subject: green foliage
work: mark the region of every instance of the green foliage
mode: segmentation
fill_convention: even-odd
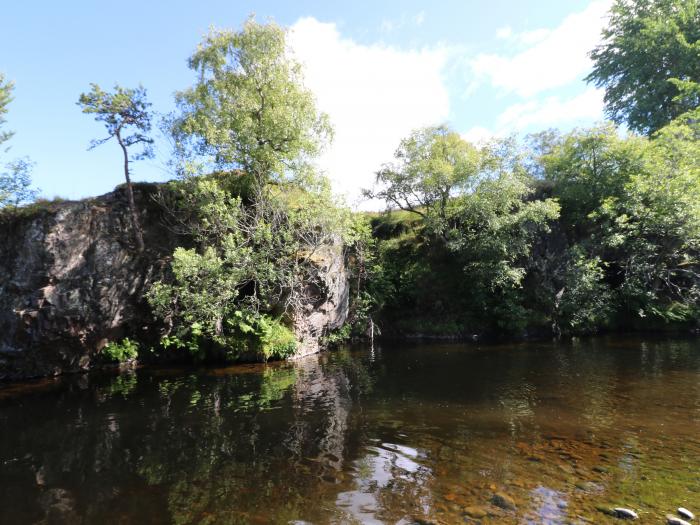
[[[602,44],[591,53],[595,67],[588,80],[606,89],[606,110],[614,121],[649,136],[626,135],[609,123],[564,134],[550,130],[527,137],[524,145],[512,137],[475,146],[444,125],[418,129],[401,141],[392,161],[378,169],[375,187],[364,194],[388,204],[387,214],[352,214],[333,197],[328,180],[315,172],[312,162],[333,134],[327,116],[318,111],[312,93],[304,87],[301,66],[290,57],[284,28],[249,19],[239,31],[211,30],[188,61],[197,83],[176,95],[179,112],[164,123],[174,138],[178,178],[157,195],[168,226],[182,241],[172,255],[169,274],[146,294],[154,315],[163,322],[163,348],[183,348],[199,359],[212,352],[230,359],[253,356],[264,359],[289,357],[295,350],[294,318],[324,290],[318,271],[341,244],[352,273],[349,323],[324,338],[331,345],[365,333],[375,320],[386,327],[432,335],[502,334],[554,329],[555,333],[578,334],[616,326],[637,326],[648,321],[688,325],[700,321],[700,10],[697,0],[615,0]],[[104,90],[94,84],[77,104],[105,125],[108,137],[91,142],[91,148],[114,138],[122,148],[127,192],[139,249],[144,249],[130,177],[129,162],[152,156],[151,112],[144,88]],[[28,160],[15,160],[0,173],[0,208],[13,209],[35,199]],[[137,345],[127,339],[104,347],[103,357],[118,362],[137,356]],[[4,124],[13,86],[0,74],[0,127]],[[13,135],[0,129],[0,146]]]
[[[5,142],[9,140],[13,134],[11,131],[2,131],[1,127],[7,121],[4,117],[8,110],[8,106],[12,99],[13,83],[6,79],[4,75],[0,72],[0,146]]]
[[[156,316],[165,322],[165,345],[186,346],[195,353],[207,346],[219,347],[231,358],[254,354],[263,359],[288,356],[296,349],[296,340],[288,327],[292,322],[292,313],[300,311],[314,285],[320,288],[318,264],[323,262],[331,245],[352,240],[352,215],[333,198],[328,180],[316,174],[310,163],[331,133],[326,116],[317,112],[312,94],[303,85],[300,65],[288,56],[285,31],[274,23],[259,24],[250,18],[240,31],[211,30],[190,60],[190,67],[198,73],[198,84],[177,94],[180,115],[171,117],[168,123],[174,138],[181,180],[173,183],[158,199],[165,209],[171,229],[182,235],[192,247],[177,249],[173,255],[171,279],[156,284],[147,295]],[[219,170],[211,175],[201,175],[210,168]]]
[[[323,336],[321,342],[324,347],[333,348],[349,341],[352,336],[352,325],[349,323],[345,323],[339,328],[330,332],[327,335]]]
[[[321,182],[303,187],[287,181],[265,192],[265,198],[245,205],[230,192],[232,178],[241,177],[236,173],[206,177],[188,178],[171,184],[162,200],[168,207],[172,227],[195,244],[196,248],[177,248],[173,254],[171,279],[155,284],[146,295],[156,316],[166,323],[165,345],[186,347],[196,354],[208,346],[222,348],[231,360],[244,355],[256,355],[263,359],[289,356],[297,344],[286,325],[290,323],[292,312],[299,311],[306,300],[307,289],[318,282],[317,264],[325,257],[330,244],[353,240],[352,217],[346,209],[336,206],[327,184]]]
[[[698,269],[700,234],[700,157],[697,146],[699,135],[696,112],[678,118],[647,139],[634,136],[622,137],[612,127],[573,131],[541,158],[545,176],[553,185],[552,192],[562,203],[562,226],[577,251],[574,260],[581,260],[567,271],[562,308],[570,300],[571,321],[568,329],[590,331],[605,324],[614,311],[618,323],[637,325],[642,319],[649,318],[667,322],[692,322],[697,319],[700,284]]]
[[[139,344],[127,338],[123,338],[120,342],[109,342],[101,351],[100,356],[107,361],[111,362],[122,363],[134,359],[138,356]]]
[[[644,168],[644,154],[649,142],[641,137],[621,137],[612,125],[607,124],[587,129],[577,129],[558,139],[538,160],[542,167],[543,177],[552,184],[552,195],[557,198],[562,207],[562,223],[567,233],[574,236],[583,234],[585,226],[589,226],[589,215],[596,209],[606,197],[622,195],[626,182],[635,174]]]
[[[346,259],[350,272],[350,284],[351,288],[348,319],[344,325],[326,337],[324,343],[330,346],[335,346],[354,337],[361,337],[368,333],[372,319],[372,313],[383,308],[382,299],[387,295],[385,273],[378,251],[379,240],[373,235],[371,219],[365,214],[355,214],[349,232],[345,239],[347,255]]]
[[[327,116],[317,111],[312,93],[304,87],[300,65],[289,57],[284,30],[273,23],[259,24],[251,17],[239,32],[212,29],[189,60],[190,67],[198,73],[199,81],[195,86],[176,94],[181,115],[171,120],[171,127],[180,155],[185,158],[200,157],[207,165],[222,169],[238,168],[261,183],[271,180],[280,180],[304,170],[308,159],[315,156],[331,133]]]
[[[171,322],[178,320],[195,336],[205,335],[216,340],[222,336],[224,316],[228,306],[238,295],[237,286],[240,279],[232,265],[236,261],[225,261],[217,256],[213,248],[208,248],[200,255],[193,249],[176,248],[171,267],[176,284],[156,283],[148,293],[148,299],[156,315]]]
[[[368,244],[377,262],[377,272],[368,286],[370,313],[390,330],[431,335],[467,335],[471,333],[547,333],[582,334],[613,327],[657,326],[661,323],[683,326],[700,322],[700,131],[698,110],[681,116],[649,138],[621,135],[613,126],[605,125],[564,134],[546,133],[529,138],[524,146],[510,139],[496,141],[480,149],[480,168],[470,176],[469,190],[452,189],[443,214],[391,211],[387,215],[372,218],[375,245]],[[429,151],[419,162],[429,166]],[[402,178],[395,189],[401,193]]]
[[[598,240],[606,249],[606,256],[624,278],[618,290],[627,311],[640,317],[655,317],[670,322],[689,321],[697,318],[700,305],[700,157],[697,140],[700,134],[696,112],[675,121],[658,132],[648,146],[645,156],[645,167],[626,181],[623,195],[606,197],[593,217],[603,222]]]
[[[418,330],[450,327],[451,335],[459,335],[461,331],[491,329],[520,331],[528,322],[521,290],[533,244],[540,234],[547,233],[549,223],[558,217],[559,206],[554,200],[534,198],[531,180],[525,175],[523,161],[512,140],[495,141],[479,149],[465,142],[459,135],[444,128],[429,128],[415,133],[403,142],[397,157],[401,159],[401,169],[381,172],[379,178],[384,189],[372,195],[384,198],[419,217],[417,223],[394,211],[386,217],[374,219],[374,231],[380,241],[376,249],[376,285],[370,285],[371,304],[382,307],[388,323],[409,324]],[[398,319],[389,320],[391,310],[396,310]],[[420,195],[420,201],[410,201],[416,195]],[[430,317],[428,322],[422,322],[427,313]]]
[[[613,309],[613,299],[611,291],[604,281],[605,275],[602,261],[598,258],[589,259],[583,250],[575,247],[571,249],[572,257],[567,265],[563,281],[563,286],[556,296],[554,317],[555,329],[567,334],[584,334],[593,333],[608,325]]]
[[[39,192],[32,185],[30,173],[32,164],[28,159],[15,159],[5,165],[6,171],[0,172],[0,209],[6,208],[11,210],[16,213],[18,207],[35,201]]]
[[[296,337],[292,331],[278,320],[270,318],[266,316],[261,316],[256,320],[257,322],[254,326],[256,336],[259,342],[260,351],[266,360],[272,358],[283,359],[293,355],[297,347]]]
[[[559,204],[551,199],[529,199],[533,191],[526,178],[519,175],[506,173],[495,179],[487,179],[477,186],[473,193],[463,196],[457,205],[455,222],[458,226],[450,234],[450,249],[462,264],[463,278],[470,283],[469,290],[473,310],[491,317],[502,330],[518,332],[526,327],[528,320],[523,302],[522,285],[534,241],[541,234],[549,231],[549,223],[559,217]]]
[[[18,207],[33,202],[39,193],[37,189],[32,188],[30,172],[33,164],[26,158],[4,161],[0,155],[0,209],[11,210],[12,213],[16,213]],[[4,75],[0,72],[0,154],[5,153],[9,148],[2,149],[2,145],[15,134],[10,131],[2,131],[2,125],[7,121],[4,117],[8,110],[8,106],[12,99],[13,83],[5,79]]]
[[[459,134],[444,126],[418,129],[408,137],[402,140],[395,154],[396,162],[384,165],[376,174],[377,190],[365,190],[366,197],[384,200],[388,204],[416,214],[429,220],[438,221],[440,228],[445,219],[448,205],[455,194],[462,193],[469,190],[482,165],[482,156],[479,150],[461,138]]]
[[[121,146],[127,148],[139,145],[143,148],[131,158],[135,160],[145,158],[151,158],[153,154],[151,146],[154,141],[147,136],[151,129],[151,119],[150,104],[146,98],[146,91],[141,85],[137,88],[125,88],[116,84],[112,93],[102,90],[98,84],[91,84],[91,90],[80,95],[78,103],[84,113],[94,115],[96,121],[104,123],[108,135],[105,139],[93,140],[90,145],[90,149],[102,144],[113,138],[117,140]]]
[[[603,31],[603,42],[591,52],[594,68],[587,80],[605,88],[606,111],[609,117],[618,124],[626,123],[631,130],[651,134],[682,114],[700,106],[700,91],[696,88],[700,78],[700,6],[696,0],[616,0],[611,10],[608,26]]]
[[[122,150],[125,181],[127,186],[127,193],[132,222],[138,250],[143,251],[145,247],[141,228],[136,208],[130,174],[130,161],[153,157],[152,140],[149,136],[152,116],[150,109],[151,104],[146,100],[146,90],[140,86],[136,89],[126,88],[116,85],[112,93],[105,92],[96,84],[91,84],[91,91],[81,94],[78,103],[84,113],[95,115],[95,120],[104,123],[108,136],[102,139],[92,141],[90,145],[91,149],[108,141],[114,137]],[[138,148],[134,155],[134,148]]]

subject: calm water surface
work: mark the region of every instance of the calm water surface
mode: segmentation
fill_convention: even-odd
[[[232,523],[460,523],[577,524],[617,522],[596,508],[622,505],[639,511],[641,523],[662,523],[663,516],[681,505],[700,512],[700,340],[600,339],[575,342],[497,346],[425,345],[348,349],[285,364],[193,369],[146,369],[130,374],[77,376],[35,383],[0,386],[0,524],[64,523],[147,524]]]

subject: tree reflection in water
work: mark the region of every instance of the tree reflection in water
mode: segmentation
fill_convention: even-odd
[[[79,376],[0,389],[0,523],[346,523],[411,523],[423,521],[502,523],[576,523],[584,519],[605,520],[595,506],[624,503],[650,515],[685,504],[700,490],[697,459],[700,455],[700,357],[695,340],[641,342],[629,339],[597,339],[570,345],[536,344],[478,348],[453,345],[345,350],[282,364],[193,369],[145,369],[132,374]],[[494,504],[495,494],[506,494],[505,503]]]

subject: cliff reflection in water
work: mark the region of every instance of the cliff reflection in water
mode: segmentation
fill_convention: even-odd
[[[312,522],[414,523],[418,520],[439,522],[524,523],[606,523],[597,506],[622,503],[650,516],[694,503],[700,490],[700,354],[698,340],[644,341],[628,339],[598,339],[572,344],[525,344],[477,348],[458,345],[416,345],[376,350],[346,350],[307,358],[294,363],[191,370],[147,370],[115,376],[82,376],[0,388],[0,523],[267,523]]]

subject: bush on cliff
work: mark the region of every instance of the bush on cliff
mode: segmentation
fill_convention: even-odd
[[[137,358],[138,356],[139,344],[127,338],[125,338],[118,342],[110,342],[101,350],[100,355],[101,358],[108,362],[117,363],[123,363]]]

